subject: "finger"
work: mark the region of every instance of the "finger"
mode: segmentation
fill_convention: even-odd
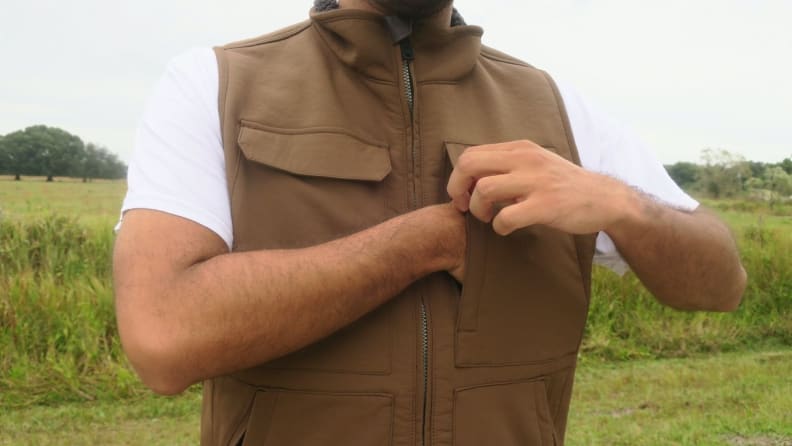
[[[447,187],[447,192],[457,208],[463,211],[467,211],[469,206],[470,192],[476,180],[482,177],[500,174],[508,172],[511,166],[510,157],[501,151],[485,151],[469,152],[465,151],[458,159],[454,169],[451,174]]]
[[[490,176],[482,178],[477,182],[470,200],[469,209],[472,214],[482,221],[487,222],[491,221],[496,212],[496,206],[502,203],[511,204],[523,200],[530,192],[530,186],[526,180],[522,177],[513,173]]]
[[[508,235],[517,230],[523,228],[536,224],[541,221],[542,214],[543,210],[535,204],[532,200],[528,199],[501,209],[495,217],[492,224],[495,232],[503,236]]]
[[[517,150],[536,149],[541,149],[542,147],[529,140],[516,140],[507,142],[474,146],[467,149],[466,152],[487,151],[497,151],[508,152]]]
[[[508,142],[506,143],[484,144],[485,145],[472,146],[466,149],[464,153],[470,153],[483,151],[488,152],[498,152],[496,151],[506,152],[514,150],[517,146],[512,142]]]

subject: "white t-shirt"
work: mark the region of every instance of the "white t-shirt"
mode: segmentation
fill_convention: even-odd
[[[231,247],[233,234],[217,99],[219,86],[217,60],[210,48],[198,48],[183,53],[172,60],[149,100],[138,129],[134,154],[128,171],[128,191],[122,207],[122,215],[127,210],[141,208],[165,212],[191,220],[215,232]],[[569,85],[559,81],[559,89],[565,104],[583,168],[615,177],[676,208],[693,211],[699,204],[676,185],[653,154],[637,136],[592,107]],[[596,262],[622,274],[628,267],[619,255],[611,239],[601,232],[597,239]]]

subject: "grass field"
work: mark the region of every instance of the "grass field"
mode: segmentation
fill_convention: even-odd
[[[5,218],[18,219],[26,219],[54,214],[73,216],[82,222],[90,225],[107,224],[118,219],[121,201],[126,190],[126,183],[122,181],[95,180],[84,184],[81,180],[56,178],[54,183],[47,183],[42,177],[26,178],[20,182],[13,181],[13,177],[0,175],[0,211]]]
[[[706,202],[733,224],[749,274],[749,287],[740,310],[731,314],[679,313],[657,305],[632,274],[622,278],[603,270],[596,271],[592,306],[571,413],[568,440],[569,445],[792,445],[792,237],[792,208],[735,202]],[[112,231],[125,188],[124,182],[96,182],[27,180],[16,182],[0,177],[0,378],[0,445],[95,444],[122,445],[197,444],[200,400],[198,387],[177,398],[157,398],[141,387],[121,353],[113,317],[110,263]]]

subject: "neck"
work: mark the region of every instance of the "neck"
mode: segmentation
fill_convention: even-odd
[[[355,9],[367,11],[379,14],[383,13],[371,4],[368,0],[339,0],[339,9]],[[451,23],[451,19],[453,11],[453,1],[451,3],[425,20],[428,21],[440,23],[447,27]]]

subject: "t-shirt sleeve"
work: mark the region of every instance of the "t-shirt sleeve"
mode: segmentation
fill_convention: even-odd
[[[572,131],[580,156],[582,166],[586,169],[614,177],[671,207],[686,211],[693,211],[699,206],[698,202],[682,190],[670,177],[664,167],[646,143],[635,133],[595,108],[570,86],[562,81],[558,85],[568,114]],[[615,245],[608,235],[603,232],[598,235],[594,262],[622,274],[630,268],[619,253]]]
[[[211,49],[201,48],[187,51],[172,60],[150,96],[137,131],[134,154],[131,160],[128,175],[128,189],[122,208],[120,226],[125,212],[132,209],[150,209],[164,212],[191,220],[212,230],[226,242],[230,249],[233,237],[217,102],[218,92],[218,75],[216,57]]]

